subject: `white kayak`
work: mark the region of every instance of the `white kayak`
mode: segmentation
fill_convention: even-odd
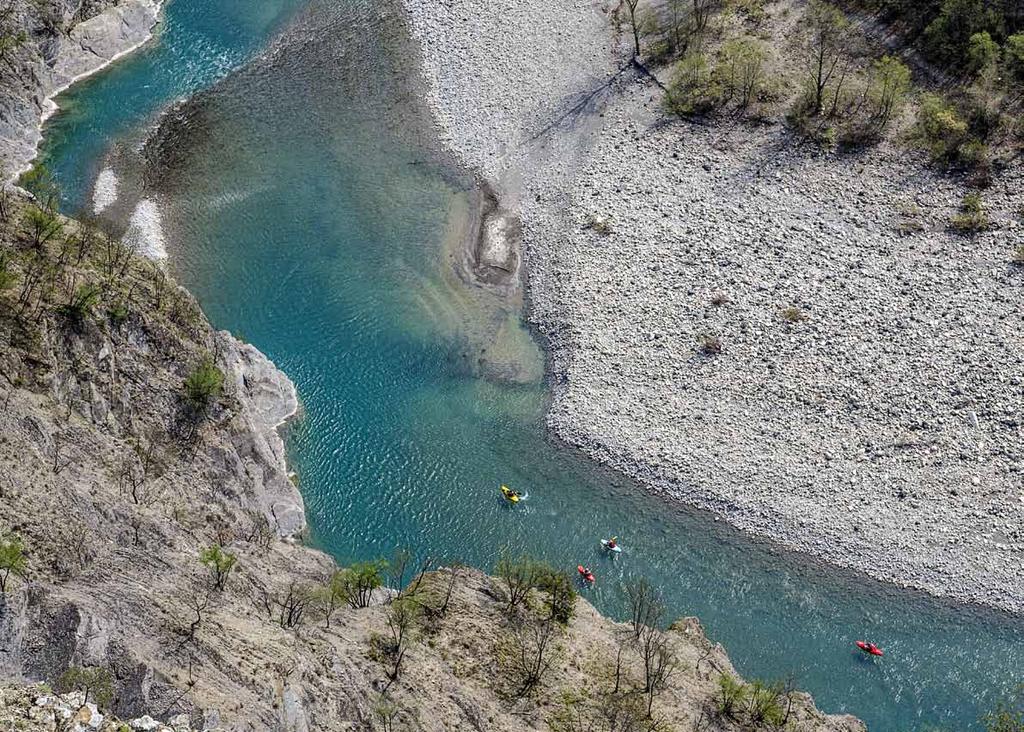
[[[603,547],[605,549],[612,552],[619,553],[623,550],[620,545],[611,546],[609,541],[602,539],[600,543]]]

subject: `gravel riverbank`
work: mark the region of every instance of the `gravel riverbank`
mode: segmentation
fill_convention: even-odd
[[[466,166],[491,182],[502,205],[521,218],[532,319],[550,341],[554,397],[548,424],[559,437],[654,488],[722,516],[741,529],[887,581],[1017,612],[1024,610],[1024,338],[1024,271],[1011,260],[1023,238],[1017,202],[1024,174],[1019,166],[1004,172],[985,196],[995,227],[971,238],[947,230],[964,190],[949,178],[936,175],[905,150],[885,145],[858,156],[834,157],[802,149],[779,127],[695,126],[663,117],[658,89],[629,69],[612,33],[611,3],[585,0],[552,5],[530,0],[500,13],[482,0],[405,1],[441,137]],[[721,353],[707,353],[704,344],[718,342]]]

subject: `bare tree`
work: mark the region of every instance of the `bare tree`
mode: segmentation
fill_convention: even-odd
[[[390,662],[387,674],[390,682],[394,682],[398,678],[403,660],[413,639],[417,623],[422,610],[418,604],[406,598],[399,598],[388,607],[387,618],[387,623],[390,634],[386,649]]]
[[[294,628],[301,623],[304,613],[317,594],[293,579],[284,591],[272,592],[261,586],[257,586],[257,606],[264,610],[270,619],[278,623],[281,628],[288,629]]]
[[[512,672],[518,677],[520,685],[516,695],[523,698],[539,685],[552,666],[556,652],[560,626],[554,621],[547,619],[538,621],[530,618],[521,618],[512,624],[511,645],[509,657]]]
[[[456,583],[462,571],[463,565],[456,563],[449,566],[447,570],[447,578],[443,600],[436,612],[441,615],[446,614],[449,609]]]
[[[629,19],[634,41],[634,50],[633,59],[639,58],[641,54],[640,37],[640,19],[638,13],[638,7],[640,0],[621,0],[620,7],[625,6],[629,15]]]
[[[639,641],[645,628],[650,627],[656,627],[662,622],[665,610],[665,606],[660,592],[650,584],[648,580],[643,577],[634,581],[628,582],[623,586],[630,612],[630,618],[634,639]]]
[[[507,551],[503,551],[497,566],[497,574],[504,583],[507,591],[507,605],[506,610],[510,611],[523,603],[536,582],[538,565],[531,559],[524,556],[512,558]]]
[[[268,552],[277,535],[269,520],[263,512],[257,509],[253,509],[246,512],[250,522],[248,528],[240,537],[245,541],[253,545],[263,553]]]
[[[822,0],[810,0],[804,20],[805,45],[809,85],[812,95],[815,114],[822,114],[826,88],[835,81],[834,100],[838,100],[839,95],[849,67],[849,24],[844,14],[838,8]]]
[[[650,719],[653,714],[653,706],[656,695],[666,688],[670,678],[678,668],[678,660],[670,644],[668,636],[663,632],[655,628],[646,628],[639,644],[639,651],[644,668],[645,678],[645,684],[644,691],[647,696],[646,714]]]
[[[57,475],[72,463],[71,458],[62,458],[61,454],[61,450],[63,443],[63,439],[59,432],[54,434],[53,451],[52,472]]]

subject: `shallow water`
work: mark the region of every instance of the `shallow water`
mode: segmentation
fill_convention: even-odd
[[[673,615],[696,614],[745,676],[773,678],[793,675],[827,712],[854,712],[876,730],[910,730],[929,724],[968,730],[998,695],[1023,679],[1022,624],[1000,615],[951,606],[818,565],[745,539],[709,517],[661,501],[548,441],[542,426],[548,392],[538,378],[514,385],[481,378],[479,361],[494,332],[502,332],[527,375],[537,368],[538,353],[505,303],[463,287],[439,253],[466,206],[465,192],[431,160],[416,104],[402,78],[409,56],[394,16],[361,0],[310,10],[282,52],[229,77],[182,111],[183,124],[166,130],[158,188],[152,192],[164,206],[172,266],[217,325],[241,334],[273,358],[297,383],[306,415],[289,433],[290,454],[306,499],[312,541],[344,561],[387,554],[400,545],[490,569],[502,545],[537,554],[571,570],[579,561],[593,565],[599,581],[587,597],[604,610],[619,612],[618,581],[642,573],[664,589]],[[248,0],[261,19],[233,33],[209,34],[242,6],[240,0],[173,0],[162,39],[177,51],[158,46],[72,91],[60,101],[69,109],[50,124],[45,151],[74,209],[86,203],[90,186],[112,141],[136,138],[154,110],[187,92],[206,86],[251,53],[295,3]],[[871,638],[887,650],[887,658],[873,663],[852,649],[856,638]],[[496,489],[504,482],[529,492],[530,500],[513,509],[503,504]],[[615,561],[601,555],[597,540],[618,533],[626,551]],[[183,79],[178,64],[187,57],[189,72]]]

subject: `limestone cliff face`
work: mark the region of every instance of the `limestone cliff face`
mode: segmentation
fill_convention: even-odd
[[[163,0],[45,0],[41,2],[14,0],[8,4],[10,11],[0,18],[0,35],[20,35],[21,40],[12,51],[5,53],[0,69],[0,168],[6,181],[25,169],[33,157],[40,139],[39,122],[55,110],[51,97],[75,81],[94,72],[115,58],[136,48],[147,40],[157,22]]]

